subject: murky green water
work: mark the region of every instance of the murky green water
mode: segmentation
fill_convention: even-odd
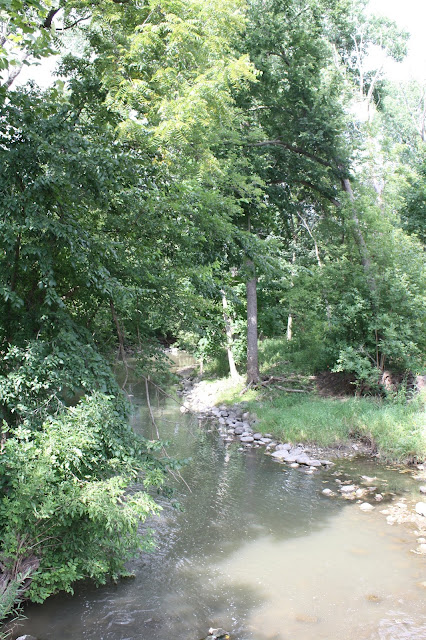
[[[260,450],[239,451],[236,443],[226,444],[185,415],[169,400],[165,401],[153,393],[150,400],[156,408],[161,436],[170,440],[169,455],[193,458],[183,473],[190,490],[182,483],[179,488],[183,512],[176,511],[165,502],[162,514],[151,523],[159,544],[154,554],[141,556],[132,564],[136,578],[96,590],[88,585],[78,588],[75,596],[56,596],[41,606],[30,606],[27,611],[28,621],[19,629],[43,640],[196,640],[206,635],[210,626],[227,628],[234,640],[406,640],[426,640],[425,590],[418,584],[426,579],[423,559],[411,553],[413,539],[402,526],[389,527],[379,507],[372,513],[362,513],[356,504],[327,498],[320,492],[336,480],[325,471],[310,476],[274,462]],[[378,475],[387,480],[389,489],[401,492],[410,489],[410,480],[399,474],[392,474],[369,463],[352,463],[342,468],[353,474]],[[147,415],[143,387],[134,384],[129,386],[135,408],[134,427],[150,437],[152,433]]]

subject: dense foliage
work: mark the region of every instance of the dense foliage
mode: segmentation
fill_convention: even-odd
[[[399,88],[386,81],[367,55],[373,46],[399,61],[405,54],[407,35],[389,21],[365,15],[363,0],[159,0],[39,1],[0,0],[0,194],[3,206],[0,224],[0,409],[2,424],[0,447],[0,592],[3,596],[0,617],[25,595],[38,601],[86,576],[99,583],[121,574],[127,554],[150,543],[138,535],[138,523],[158,508],[144,489],[163,482],[167,466],[152,444],[139,439],[126,427],[126,406],[111,369],[116,349],[124,360],[127,346],[138,350],[142,375],[151,375],[162,343],[179,340],[203,360],[225,353],[242,370],[246,364],[247,326],[252,340],[256,294],[260,335],[268,338],[287,336],[290,349],[310,352],[311,366],[349,372],[373,388],[386,370],[420,372],[425,344],[422,263],[426,182],[424,89],[414,83]],[[21,69],[57,53],[58,73],[48,89],[16,84]],[[248,378],[255,383],[258,376],[255,365]],[[143,482],[142,492],[128,488]]]

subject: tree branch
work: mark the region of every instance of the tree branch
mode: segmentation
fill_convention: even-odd
[[[72,24],[65,26],[62,28],[57,28],[56,31],[61,32],[74,28],[76,25],[82,22],[91,18],[92,14],[90,13],[87,15],[83,16],[78,19],[75,20]]]
[[[253,143],[249,143],[249,146],[277,146],[282,147],[292,152],[302,156],[307,157],[312,160],[324,166],[333,170],[337,175],[341,176],[340,170],[336,169],[336,168],[331,162],[327,161],[304,149],[300,147],[293,144],[287,143],[278,138],[277,139],[261,141]]]
[[[41,24],[40,27],[44,29],[51,29],[53,19],[55,16],[63,7],[58,7],[50,10],[45,19]]]

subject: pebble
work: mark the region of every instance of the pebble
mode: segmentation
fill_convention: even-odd
[[[383,500],[383,495],[381,494],[376,494],[374,497],[377,502],[379,502]]]
[[[420,493],[425,494],[426,494],[426,486],[422,485],[424,486],[420,486],[419,489]]]
[[[371,511],[375,509],[375,507],[367,502],[365,502],[360,504],[360,510],[367,512]]]
[[[322,494],[329,496],[335,495],[333,491],[331,489],[327,488],[326,488],[322,490]]]

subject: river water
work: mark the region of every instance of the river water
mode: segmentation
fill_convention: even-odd
[[[89,585],[78,586],[76,596],[61,595],[51,598],[43,605],[31,605],[26,612],[27,618],[18,633],[30,633],[41,640],[197,640],[207,635],[209,627],[224,627],[234,640],[426,640],[426,627],[424,559],[409,551],[415,548],[413,537],[403,526],[388,526],[379,506],[371,513],[362,513],[356,504],[323,496],[321,490],[336,481],[329,470],[310,475],[278,464],[259,449],[240,451],[237,443],[224,443],[214,431],[201,426],[190,416],[181,414],[176,404],[153,393],[151,397],[162,438],[170,440],[169,455],[192,459],[182,473],[189,487],[177,483],[180,510],[163,501],[163,512],[149,523],[155,532],[157,547],[153,553],[140,556],[131,565],[136,577],[97,589]],[[413,481],[402,474],[387,471],[371,462],[353,461],[335,465],[352,476],[365,473],[386,482],[388,490],[409,497]],[[143,386],[132,382],[128,386],[134,408],[133,427],[148,437],[154,436],[147,412]]]

